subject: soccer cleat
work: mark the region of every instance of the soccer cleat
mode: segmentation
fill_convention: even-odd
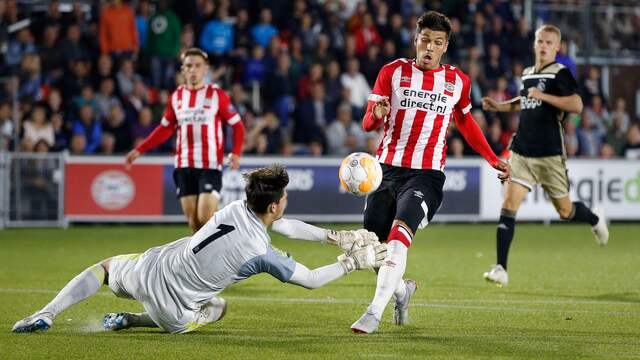
[[[380,320],[375,317],[374,313],[368,309],[356,322],[351,325],[351,330],[355,333],[368,334],[373,333],[377,331],[379,326]]]
[[[597,224],[592,227],[592,231],[595,237],[597,244],[603,246],[608,243],[609,235],[606,218],[603,209],[599,208],[593,208],[593,212],[599,219]]]
[[[484,279],[489,282],[495,283],[499,287],[503,287],[508,285],[508,275],[505,269],[501,265],[497,264],[498,265],[493,265],[490,271],[484,273]]]
[[[103,322],[103,326],[105,330],[110,331],[116,331],[125,329],[129,328],[129,313],[109,313],[104,315]]]
[[[393,320],[394,324],[399,325],[405,325],[409,323],[409,303],[411,298],[417,289],[417,285],[415,281],[411,279],[406,279],[404,283],[406,287],[406,293],[403,299],[396,299],[393,316]]]
[[[51,327],[53,320],[48,316],[44,314],[35,314],[19,321],[14,324],[12,331],[16,333],[23,333],[40,332],[47,331]]]

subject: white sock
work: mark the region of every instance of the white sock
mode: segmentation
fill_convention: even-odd
[[[406,297],[407,289],[403,278],[402,280],[402,277],[396,286],[394,293],[394,297],[396,300],[400,299],[404,299],[405,295]]]
[[[398,287],[398,283],[402,282],[402,278],[404,274],[406,267],[407,252],[408,248],[403,242],[394,239],[389,242],[385,264],[380,269],[378,273],[376,290],[374,298],[367,311],[373,313],[377,319],[381,319],[382,315],[387,304]]]
[[[64,287],[51,302],[41,309],[38,313],[44,313],[48,315],[53,319],[59,314],[71,306],[97,293],[104,281],[105,275],[105,271],[101,264],[97,264],[88,268],[74,278],[69,282]]]

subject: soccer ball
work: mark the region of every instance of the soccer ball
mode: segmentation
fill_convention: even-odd
[[[357,152],[349,155],[343,159],[339,171],[339,177],[342,187],[349,193],[360,196],[368,194],[376,190],[379,186],[382,180],[382,170],[380,165],[374,157],[366,153],[361,152]]]

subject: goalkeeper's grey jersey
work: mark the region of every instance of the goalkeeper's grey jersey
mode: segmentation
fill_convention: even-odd
[[[149,285],[163,283],[175,301],[189,308],[196,308],[198,304],[207,301],[231,284],[258,273],[266,272],[284,282],[289,280],[295,269],[296,263],[292,258],[272,247],[266,227],[246,205],[245,201],[239,200],[229,204],[219,211],[195,234],[166,245],[150,249],[144,255],[155,259],[150,266],[147,280]]]

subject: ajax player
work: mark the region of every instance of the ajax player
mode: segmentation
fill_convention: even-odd
[[[159,327],[171,333],[185,333],[221,319],[226,312],[226,301],[218,296],[227,286],[264,271],[281,281],[311,289],[316,288],[356,270],[380,266],[386,254],[386,244],[380,244],[374,234],[365,230],[349,231],[325,230],[299,221],[282,218],[287,202],[286,186],[290,180],[283,166],[275,165],[245,174],[247,200],[232,202],[219,211],[195,234],[165,245],[152,248],[141,254],[122,255],[109,258],[88,268],[69,282],[51,302],[31,316],[17,322],[13,328],[13,332],[34,332],[47,330],[62,311],[98,292],[102,284],[108,285],[117,297],[139,300],[146,312],[140,314],[122,313],[107,314],[104,319],[104,327],[113,331],[131,327]],[[275,231],[292,238],[330,243],[337,245],[346,251],[335,263],[312,270],[297,262],[289,256],[273,248],[267,230],[270,226]]]
[[[479,127],[471,115],[470,80],[460,69],[439,62],[447,49],[451,26],[449,19],[438,12],[431,11],[422,15],[417,22],[414,43],[416,50],[416,59],[398,59],[382,67],[378,75],[363,121],[363,128],[367,131],[373,131],[383,126],[383,138],[378,148],[377,157],[382,166],[383,178],[381,186],[367,197],[364,218],[365,229],[375,232],[380,240],[386,240],[388,244],[387,258],[378,272],[376,290],[373,300],[364,313],[350,328],[356,333],[371,333],[377,331],[384,310],[391,297],[395,295],[394,323],[401,325],[408,323],[408,303],[416,288],[416,283],[412,280],[403,281],[407,258],[407,253],[417,229],[425,227],[435,214],[442,200],[445,177],[444,172],[447,128],[454,114],[457,127],[470,145],[501,173],[497,176],[502,180],[509,180],[509,168],[507,164],[499,160],[492,151]]]
[[[207,53],[198,48],[189,48],[182,55],[182,71],[186,78],[186,85],[178,87],[170,97],[163,117],[160,124],[149,136],[126,155],[126,163],[129,167],[141,154],[165,142],[177,131],[176,142],[175,167],[173,176],[181,206],[191,228],[194,233],[205,224],[218,208],[222,183],[222,170],[224,151],[222,123],[232,126],[233,134],[233,148],[229,155],[230,167],[237,170],[241,166],[239,162],[245,131],[241,118],[231,103],[229,96],[215,84],[206,84],[204,78],[209,69]]]
[[[508,285],[507,262],[510,246],[514,236],[516,214],[523,200],[536,183],[540,183],[544,190],[550,197],[557,212],[562,219],[591,225],[596,241],[600,245],[607,245],[609,234],[603,210],[596,207],[593,211],[580,201],[572,202],[569,195],[569,183],[562,123],[566,112],[580,113],[583,107],[582,100],[577,93],[577,84],[569,69],[555,61],[556,55],[560,48],[561,32],[556,26],[546,24],[537,29],[534,42],[535,64],[523,70],[523,85],[519,96],[505,102],[499,103],[490,98],[483,98],[483,108],[488,111],[512,112],[520,111],[519,127],[511,143],[510,164],[512,171],[512,182],[506,184],[505,195],[496,232],[497,262],[484,276],[487,281],[492,282],[501,287]]]

